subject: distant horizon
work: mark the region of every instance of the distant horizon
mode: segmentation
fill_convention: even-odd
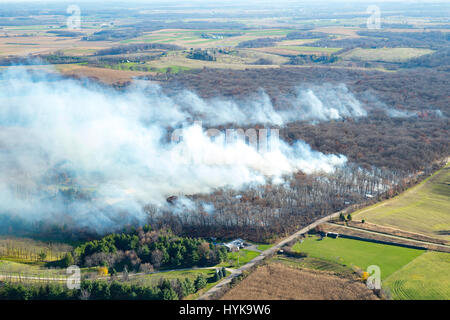
[[[277,5],[291,3],[289,4],[298,3],[306,3],[310,2],[317,3],[355,3],[353,2],[362,3],[371,3],[373,4],[380,3],[444,3],[449,2],[446,0],[374,0],[317,0],[282,0],[277,2]],[[219,0],[198,0],[150,0],[152,1],[144,0],[131,0],[126,3],[139,3],[148,5],[166,3],[182,3],[186,4],[191,3],[202,3],[206,2],[210,3],[214,2],[221,3],[231,3],[235,2],[241,4],[246,3],[271,3],[271,0]],[[0,0],[0,4],[3,3],[52,3],[52,2],[76,4],[81,3],[107,3],[105,2],[113,3],[125,3],[121,0],[50,0]]]

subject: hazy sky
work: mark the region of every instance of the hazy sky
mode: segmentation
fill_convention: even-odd
[[[278,4],[287,3],[304,3],[309,2],[313,3],[322,2],[330,2],[335,3],[344,2],[369,2],[373,3],[388,2],[406,2],[413,3],[411,2],[419,3],[417,2],[444,3],[449,1],[447,0],[318,0],[278,0],[277,2]],[[208,1],[204,0],[131,0],[126,2],[137,3],[145,3],[149,4],[156,3],[177,3],[175,2],[184,3],[197,3],[206,2],[210,3],[214,2],[221,3],[228,2],[226,3],[235,2],[240,4],[244,3],[261,3],[274,2],[271,0],[209,0]],[[3,3],[26,2],[38,2],[47,3],[51,2],[70,3],[75,4],[84,2],[99,3],[111,2],[115,2],[126,3],[122,0],[0,0],[0,4]]]

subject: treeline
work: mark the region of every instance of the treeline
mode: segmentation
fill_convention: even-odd
[[[191,50],[186,56],[187,58],[199,60],[210,61],[216,61],[216,59],[215,55],[208,50],[194,49],[196,50]]]
[[[370,30],[372,31],[357,31],[358,35],[374,38],[379,38],[386,39],[388,43],[387,47],[400,47],[404,46],[411,47],[424,48],[428,48],[435,49],[443,47],[448,46],[450,41],[450,34],[446,32],[437,31],[417,32],[397,32],[377,31]]]
[[[259,38],[257,39],[244,41],[239,43],[236,47],[239,48],[258,48],[275,46],[277,41],[278,40],[273,38],[267,37],[263,38]]]
[[[357,34],[363,37],[358,38],[334,39],[321,39],[308,45],[318,47],[334,47],[343,48],[347,50],[355,48],[380,48],[387,47],[391,48],[400,47],[408,47],[423,48],[436,49],[448,47],[450,39],[450,34],[439,31],[417,32],[399,32],[377,31],[358,31]]]
[[[224,22],[207,20],[190,20],[164,21],[161,20],[161,15],[162,14],[158,13],[158,19],[146,19],[141,22],[129,25],[123,26],[133,28],[141,32],[146,32],[164,29],[175,29],[212,30],[217,30],[221,29],[230,30],[237,30],[239,29],[244,30],[249,28],[246,25],[238,22],[228,21]],[[169,20],[174,20],[172,19],[166,19]]]
[[[47,31],[47,33],[57,35],[55,36],[64,37],[76,37],[83,36],[84,34],[80,32],[65,30],[50,30],[52,31]]]
[[[308,55],[304,54],[302,54],[295,56],[291,56],[289,62],[286,64],[295,65],[302,65],[310,63],[317,63],[328,64],[333,63],[339,60],[338,56],[332,55],[318,55],[312,54]]]
[[[401,66],[405,68],[415,68],[419,67],[426,68],[438,68],[442,69],[446,71],[450,71],[449,69],[450,61],[450,48],[444,48],[437,51],[433,53],[414,58],[402,63]]]
[[[408,174],[426,168],[431,163],[448,155],[449,149],[448,131],[449,125],[450,107],[448,95],[450,84],[447,72],[432,69],[404,70],[394,73],[369,71],[306,67],[302,68],[250,69],[245,71],[233,70],[214,70],[206,69],[196,72],[173,75],[163,84],[166,91],[170,92],[176,84],[178,90],[184,88],[195,92],[205,99],[217,96],[231,97],[236,100],[243,99],[262,89],[268,94],[276,110],[289,106],[289,94],[296,94],[298,86],[325,83],[347,83],[349,89],[369,112],[367,117],[328,122],[313,125],[300,122],[288,124],[279,134],[286,141],[304,140],[315,149],[325,153],[344,154],[349,160],[362,166],[384,167],[393,170],[400,170]],[[442,112],[442,117],[422,116],[424,110],[433,110]],[[389,115],[394,109],[404,114],[394,117]]]
[[[88,36],[83,37],[82,40],[89,41],[115,41],[135,38],[141,36],[144,32],[148,32],[165,29],[191,29],[195,30],[208,29],[224,29],[228,30],[233,29],[244,29],[248,28],[244,24],[233,22],[226,22],[204,21],[195,20],[191,21],[174,21],[170,22],[159,20],[147,20],[147,19],[141,22],[128,25],[124,25],[119,28],[98,31]]]
[[[184,213],[180,214],[170,211],[158,212],[156,208],[146,207],[149,219],[157,227],[161,225],[169,226],[181,234],[212,236],[222,238],[241,237],[258,242],[263,242],[292,233],[322,217],[350,206],[356,208],[390,198],[398,194],[438,169],[440,165],[436,164],[425,169],[421,176],[407,175],[400,171],[395,171],[373,167],[364,169],[358,166],[352,165],[341,168],[330,174],[321,173],[305,175],[300,172],[292,178],[288,178],[285,185],[267,185],[259,187],[250,187],[242,191],[224,190],[219,190],[211,194],[206,194],[191,196],[188,198],[195,203],[195,209],[182,208]],[[207,214],[202,206],[206,203],[214,206],[214,211]]]
[[[319,85],[325,83],[345,83],[358,99],[366,101],[369,94],[375,96],[376,100],[383,103],[393,109],[420,111],[424,109],[439,109],[446,116],[450,116],[450,106],[447,93],[450,86],[448,73],[436,69],[416,70],[403,70],[393,73],[380,72],[375,70],[364,70],[320,67],[322,68],[311,67],[297,68],[283,67],[279,68],[270,68],[241,70],[219,69],[205,69],[171,75],[167,77],[154,76],[149,79],[161,81],[166,91],[170,92],[184,88],[195,92],[205,99],[219,96],[232,97],[238,100],[248,97],[262,89],[269,95],[276,109],[285,107],[287,101],[283,99],[296,92],[298,86],[315,84]]]
[[[278,38],[271,37],[267,37],[254,39],[241,42],[237,45],[237,48],[258,48],[275,46],[279,41],[288,40],[306,39],[327,38],[330,36],[325,33],[320,32],[300,31],[294,31],[289,33],[284,37],[276,37]]]
[[[286,177],[286,185],[268,185],[257,187],[249,187],[241,191],[227,190],[218,190],[211,194],[190,195],[189,199],[194,202],[193,209],[183,207],[180,214],[170,210],[162,210],[149,206],[145,208],[151,222],[155,227],[166,226],[171,228],[175,233],[218,237],[219,238],[243,237],[257,242],[266,241],[273,237],[291,233],[311,223],[315,220],[328,214],[341,210],[350,205],[367,201],[367,193],[376,198],[385,196],[385,192],[395,185],[401,184],[404,177],[401,172],[395,172],[386,169],[372,168],[363,169],[355,165],[348,165],[329,174],[319,173],[306,175],[300,172],[293,177]],[[204,204],[209,204],[215,206],[213,212],[205,213]]]
[[[87,61],[87,58],[83,57],[72,56],[68,56],[59,51],[51,54],[44,54],[29,56],[16,56],[0,58],[0,66],[28,65],[54,64],[62,64],[81,63]]]
[[[371,113],[368,118],[361,118],[357,121],[337,121],[329,123],[307,124],[292,123],[280,131],[280,136],[287,141],[292,142],[300,139],[305,141],[315,149],[325,153],[342,154],[346,155],[349,161],[356,163],[363,167],[375,166],[379,168],[384,168],[407,175],[423,170],[435,161],[444,158],[450,152],[450,142],[448,138],[449,119],[429,119],[415,117],[399,118],[391,118],[382,112],[378,113]]]
[[[125,55],[99,56],[89,57],[86,61],[91,65],[95,66],[114,65],[122,63],[139,63],[143,64],[143,62],[157,60],[166,54],[164,52],[160,52],[154,51],[156,52],[152,52],[140,55],[128,55],[130,56]]]
[[[328,34],[322,32],[302,31],[295,31],[287,34],[282,40],[288,40],[307,39],[326,38],[330,37],[329,36]]]
[[[221,246],[216,246],[201,239],[176,236],[163,228],[153,231],[151,230],[150,226],[146,225],[128,233],[114,233],[106,236],[98,240],[89,241],[75,248],[73,253],[75,261],[78,265],[87,267],[98,266],[106,266],[112,274],[125,270],[130,270],[147,272],[164,268],[184,268],[196,266],[202,267],[215,265],[225,260],[227,255],[225,247]]]
[[[229,37],[239,36],[243,35],[243,33],[237,32],[222,32],[218,33],[201,33],[200,36],[205,39],[215,39]]]
[[[124,29],[103,30],[96,32],[91,35],[82,37],[82,40],[87,41],[116,41],[139,37],[143,33],[139,31],[138,31],[134,28],[122,28]]]
[[[95,53],[96,56],[112,55],[125,54],[134,53],[149,50],[153,50],[157,49],[164,50],[182,50],[183,48],[179,46],[170,44],[154,43],[147,43],[145,44],[134,44],[117,46],[105,49],[100,50]]]
[[[91,281],[87,280],[83,280],[80,285],[80,289],[68,289],[65,285],[49,283],[45,285],[38,285],[14,283],[0,283],[0,300],[180,300],[204,288],[210,282],[216,281],[216,275],[208,279],[203,274],[199,274],[195,280],[188,278],[177,279],[173,280],[161,279],[157,285],[144,285],[136,283],[124,282],[115,280],[111,281],[99,280]]]

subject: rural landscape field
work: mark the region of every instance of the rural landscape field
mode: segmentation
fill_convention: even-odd
[[[261,1],[121,1],[7,0],[0,2],[0,300],[183,300],[200,303],[206,300],[372,300],[375,305],[387,300],[450,300],[450,167],[449,160],[450,74],[450,4],[445,1]]]

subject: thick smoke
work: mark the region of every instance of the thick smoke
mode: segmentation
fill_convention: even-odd
[[[147,204],[165,207],[167,196],[210,192],[217,188],[241,188],[248,185],[282,181],[284,175],[289,175],[301,170],[308,173],[320,170],[329,172],[346,162],[345,156],[327,155],[312,150],[303,140],[291,145],[273,140],[265,152],[259,151],[241,139],[229,144],[221,133],[212,140],[203,128],[192,121],[197,117],[210,125],[223,123],[280,125],[292,120],[324,120],[366,114],[345,86],[301,89],[293,103],[296,109],[275,111],[266,94],[246,105],[224,100],[204,101],[193,93],[184,92],[168,98],[159,87],[137,85],[132,89],[122,92],[96,85],[42,74],[31,74],[18,67],[4,71],[0,78],[0,214],[8,214],[34,221],[53,221],[92,227],[98,230],[117,227],[133,221],[144,221],[145,215],[141,208]],[[177,143],[171,143],[169,127],[177,127],[182,137]]]
[[[204,101],[192,92],[185,92],[173,98],[181,110],[185,110],[190,114],[202,115],[208,125],[220,125],[226,123],[231,123],[243,126],[250,125],[257,123],[275,125],[281,125],[295,121],[309,121],[313,122],[335,120],[350,117],[359,117],[366,116],[367,112],[362,107],[360,103],[347,88],[344,84],[336,85],[325,84],[321,86],[311,86],[307,88],[297,88],[296,93],[288,100],[286,105],[282,106],[279,110],[275,110],[270,98],[266,93],[262,91],[246,100],[237,102],[232,100],[214,99],[208,101]]]

